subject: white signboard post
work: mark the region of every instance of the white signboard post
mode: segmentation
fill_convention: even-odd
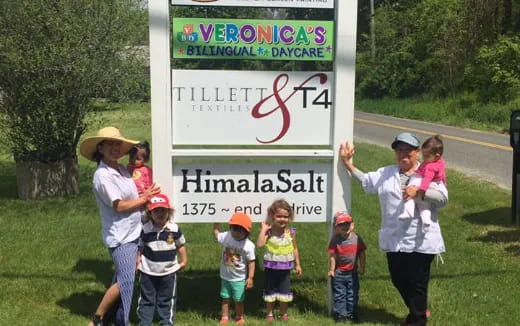
[[[170,3],[189,5],[223,5],[277,7],[272,0],[223,0],[201,2],[184,0],[155,0],[149,2],[150,22],[150,51],[152,122],[152,155],[155,180],[166,194],[172,198],[177,211],[176,222],[205,222],[226,221],[234,211],[245,211],[257,221],[264,219],[267,206],[276,198],[286,198],[295,208],[297,221],[309,222],[330,220],[334,211],[350,209],[350,180],[337,154],[340,143],[353,138],[353,123],[356,9],[356,1],[324,1],[311,1],[295,0],[290,7],[335,8],[335,25],[334,72],[215,71],[171,70],[171,43]]]
[[[210,6],[223,6],[266,7],[282,7],[305,8],[333,8],[334,0],[173,0],[170,2],[174,5]]]

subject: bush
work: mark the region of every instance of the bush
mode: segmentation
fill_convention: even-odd
[[[504,103],[512,100],[520,96],[520,37],[516,36],[502,36],[494,44],[482,46],[478,51],[475,64],[468,66],[465,72],[465,78],[467,83],[478,92],[480,100],[484,102],[498,101]]]
[[[19,196],[25,198],[74,194],[77,190],[77,145],[87,126],[86,114],[92,110],[91,100],[107,93],[121,81],[126,81],[139,64],[134,53],[140,32],[145,25],[140,0],[119,0],[101,1],[81,0],[29,1],[3,1],[0,13],[0,125],[5,146],[10,148],[16,162]]]
[[[418,62],[414,56],[406,50],[391,53],[380,61],[372,63],[365,58],[358,61],[358,77],[359,83],[357,89],[359,95],[364,98],[381,98],[387,96],[399,98],[413,96],[424,92],[425,73],[422,73],[427,64]]]

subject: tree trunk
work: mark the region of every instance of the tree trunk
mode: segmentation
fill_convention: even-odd
[[[78,174],[79,176],[77,158],[75,157],[52,163],[44,163],[36,161],[16,161],[16,171],[18,194],[19,198],[24,200],[33,199],[38,199],[48,197],[63,197],[77,194],[79,191]]]
[[[502,30],[502,34],[506,34],[511,31],[512,13],[512,0],[503,0],[504,16]]]

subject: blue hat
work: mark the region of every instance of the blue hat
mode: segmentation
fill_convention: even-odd
[[[415,148],[417,148],[421,145],[416,135],[408,132],[398,134],[391,145],[392,149],[395,149],[398,143],[401,142],[409,145]]]

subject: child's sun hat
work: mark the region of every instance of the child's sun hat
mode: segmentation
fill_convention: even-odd
[[[122,155],[127,154],[134,145],[139,143],[139,141],[128,139],[122,136],[118,128],[110,126],[101,129],[98,131],[96,136],[87,137],[81,142],[80,147],[80,152],[82,156],[91,161],[95,161],[93,154],[95,153],[97,146],[101,141],[108,140],[120,141],[122,142],[120,151]]]
[[[229,221],[229,225],[236,225],[240,226],[246,230],[248,232],[250,232],[252,227],[252,223],[251,219],[247,214],[243,213],[237,213],[233,214]]]
[[[169,200],[167,196],[163,194],[157,194],[148,200],[147,204],[147,208],[150,212],[151,211],[156,208],[160,207],[169,209],[170,205]]]
[[[337,212],[334,217],[334,225],[337,226],[340,224],[345,223],[351,223],[353,220],[351,216],[345,211],[340,211],[342,212]]]

